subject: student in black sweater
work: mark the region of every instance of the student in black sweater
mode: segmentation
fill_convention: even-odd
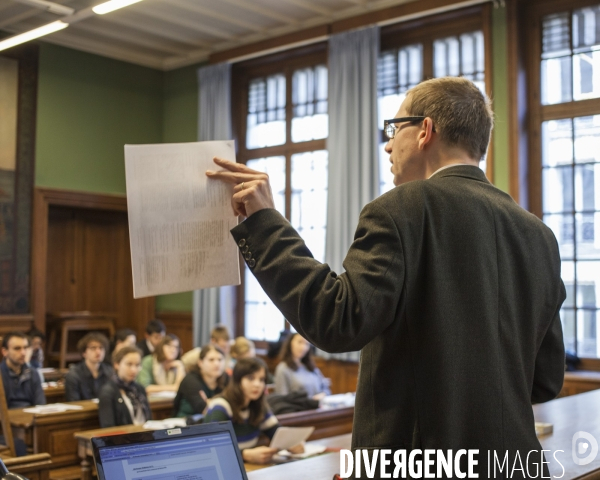
[[[198,363],[198,370],[192,370],[185,377],[181,383],[174,401],[174,412],[177,417],[184,417],[201,413],[205,413],[208,400],[222,391],[228,382],[229,378],[225,371],[225,354],[220,348],[211,343],[201,347]]]
[[[104,385],[100,391],[99,398],[99,420],[101,428],[130,424],[141,425],[151,418],[151,412],[144,387],[136,383],[135,379],[141,368],[141,357],[142,353],[137,347],[129,346],[121,349],[112,357],[116,374],[111,381]]]

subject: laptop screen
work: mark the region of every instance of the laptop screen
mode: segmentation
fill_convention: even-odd
[[[245,480],[246,476],[242,474],[236,450],[237,445],[228,430],[202,435],[171,437],[141,442],[99,447],[97,451],[104,478],[113,480]]]

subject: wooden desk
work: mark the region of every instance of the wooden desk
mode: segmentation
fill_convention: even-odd
[[[561,398],[542,404],[533,406],[535,421],[553,423],[553,434],[541,436],[540,441],[543,448],[554,451],[563,449],[564,453],[557,453],[557,458],[564,467],[565,475],[561,480],[579,479],[584,478],[588,480],[600,478],[600,453],[589,465],[578,465],[574,463],[572,455],[572,439],[574,434],[579,431],[589,432],[600,445],[600,389],[588,392]],[[550,475],[558,477],[562,474],[562,468],[552,457],[552,452],[547,458],[550,470]]]
[[[560,393],[560,397],[573,395],[590,391],[597,389],[600,389],[600,372],[580,370],[580,371],[565,372],[563,388]]]
[[[56,403],[65,403],[65,388],[63,384],[59,384],[55,386],[49,386],[43,389],[47,404]]]
[[[49,368],[42,369],[42,373],[46,382],[56,382],[64,380],[65,377],[68,372],[68,368],[61,369]]]
[[[354,407],[343,407],[339,408],[310,410],[286,414],[277,415],[279,422],[282,426],[298,427],[314,426],[315,430],[308,440],[313,440],[351,433],[354,413]]]
[[[600,389],[586,393],[557,399],[547,403],[533,406],[535,421],[553,423],[553,433],[540,437],[541,448],[552,451],[546,455],[552,477],[561,477],[563,470],[553,457],[554,451],[561,450],[565,453],[557,452],[557,458],[563,466],[565,471],[562,480],[587,480],[600,479],[600,452],[594,461],[587,465],[578,465],[573,462],[572,453],[572,436],[579,431],[584,431],[592,434],[600,445]],[[309,478],[329,480],[335,473],[339,473],[339,454],[333,453],[319,456],[302,461],[301,467],[296,463],[275,466],[248,473],[249,480],[302,480]]]
[[[68,402],[66,403],[83,406],[82,410],[72,410],[64,412],[45,414],[34,414],[25,412],[21,409],[9,410],[10,421],[16,436],[24,440],[28,446],[33,447],[33,453],[39,453],[48,452],[52,456],[53,468],[79,464],[77,453],[77,442],[74,437],[74,433],[99,428],[98,405],[94,401]],[[172,417],[173,399],[158,399],[150,397],[150,404],[154,420]]]

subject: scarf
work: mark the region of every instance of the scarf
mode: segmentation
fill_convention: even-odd
[[[125,392],[126,395],[131,402],[134,410],[134,414],[132,420],[136,417],[141,408],[146,419],[149,420],[151,417],[146,394],[144,390],[135,387],[136,383],[134,382],[126,383],[115,374],[115,381],[119,389]]]

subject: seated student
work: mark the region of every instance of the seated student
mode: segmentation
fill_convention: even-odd
[[[256,356],[256,352],[254,342],[242,336],[240,336],[235,339],[233,344],[230,349],[230,353],[233,365],[238,360],[242,358],[253,358]]]
[[[126,346],[135,346],[137,341],[136,337],[136,333],[131,329],[127,328],[117,329],[109,347],[111,348],[110,353],[106,355],[104,362],[112,366],[112,355],[122,348]]]
[[[153,353],[160,342],[164,337],[166,333],[166,328],[163,322],[157,319],[153,319],[148,322],[145,331],[145,338],[141,340],[137,343],[137,347],[142,351],[142,358]]]
[[[205,413],[208,400],[223,391],[229,379],[227,375],[224,371],[224,363],[225,357],[223,352],[217,347],[211,344],[207,344],[201,348],[198,364],[198,371],[194,370],[188,373],[181,383],[174,401],[174,411],[177,417],[184,417],[196,414]]]
[[[134,382],[141,368],[141,351],[135,346],[126,346],[119,350],[113,357],[113,365],[116,373],[109,382],[102,387],[99,394],[99,419],[101,428],[124,425],[143,425],[146,421],[151,419],[151,413],[146,393],[144,387]]]
[[[245,462],[261,464],[268,463],[277,450],[264,446],[256,446],[262,432],[271,440],[279,425],[277,418],[273,415],[265,400],[265,377],[267,369],[263,361],[257,358],[247,358],[239,360],[233,370],[232,379],[221,395],[215,397],[209,401],[208,410],[205,416],[204,423],[224,421],[231,421]],[[302,445],[289,449],[295,453],[303,451]]]
[[[231,364],[233,368],[238,360],[242,358],[252,358],[256,357],[256,351],[254,342],[242,336],[238,336],[234,341],[232,345],[230,350],[231,360],[230,364]],[[266,378],[267,384],[271,384],[274,382],[274,378],[271,372],[267,371]],[[227,372],[231,377],[232,371]]]
[[[44,360],[44,354],[43,345],[45,341],[45,334],[35,328],[31,328],[27,333],[30,339],[31,357],[29,362],[32,367],[38,369],[43,368]]]
[[[275,372],[275,393],[280,394],[286,394],[297,391],[302,390],[306,391],[308,397],[318,400],[331,393],[329,387],[328,382],[316,366],[312,357],[311,346],[300,334],[296,333],[287,337],[281,349],[280,356],[281,361],[277,366]]]
[[[102,334],[98,332],[90,332],[83,337],[77,344],[77,348],[83,359],[76,364],[71,365],[65,379],[65,397],[66,401],[90,400],[98,397],[99,392],[102,386],[109,381],[114,372],[112,367],[104,363],[105,354],[108,347],[108,339]]]
[[[37,373],[26,361],[27,352],[29,345],[29,340],[28,336],[21,332],[10,332],[4,335],[2,342],[2,351],[3,359],[0,367],[7,403],[8,409],[28,407],[35,405],[46,405],[46,399],[42,388],[40,376]]]
[[[137,378],[137,382],[146,388],[146,392],[149,393],[160,391],[177,391],[185,375],[185,369],[183,363],[178,359],[180,351],[180,345],[178,337],[172,334],[168,334],[163,339],[156,347],[155,352],[151,355],[144,357],[142,361],[142,367]]]
[[[230,336],[228,328],[224,325],[218,324],[212,329],[211,334],[210,343],[218,347],[225,355],[225,370],[231,368],[229,355],[230,353]],[[181,359],[185,366],[187,372],[197,369],[198,361],[201,349],[200,347],[196,347],[184,354]]]

